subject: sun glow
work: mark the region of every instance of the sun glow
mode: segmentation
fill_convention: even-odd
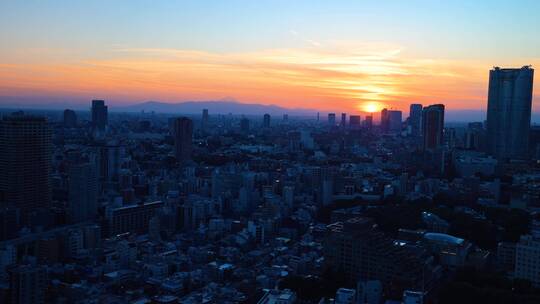
[[[360,105],[360,109],[365,112],[371,113],[378,112],[385,106],[378,102],[367,102]]]

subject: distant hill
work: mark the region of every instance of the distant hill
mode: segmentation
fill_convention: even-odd
[[[168,103],[153,101],[146,102],[122,107],[116,107],[114,111],[137,112],[144,111],[148,112],[153,111],[157,113],[172,113],[195,114],[199,114],[204,109],[208,109],[211,114],[226,114],[231,113],[236,114],[257,115],[267,113],[273,115],[281,115],[286,113],[290,115],[313,115],[318,111],[311,109],[290,109],[274,105],[253,104],[243,103],[232,101],[192,101],[176,103]]]

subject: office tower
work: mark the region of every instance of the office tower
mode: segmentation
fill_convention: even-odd
[[[397,133],[401,132],[402,128],[402,113],[401,111],[393,110],[389,110],[388,112],[387,110],[388,124],[388,132]]]
[[[373,119],[372,115],[367,115],[365,118],[364,123],[364,127],[367,129],[371,129],[373,124]]]
[[[520,241],[516,244],[515,259],[515,269],[514,276],[515,278],[524,279],[530,281],[534,287],[540,287],[540,238],[536,236],[526,235],[520,236]]]
[[[264,114],[263,119],[263,128],[270,128],[270,114]]]
[[[63,119],[64,127],[68,128],[72,128],[76,127],[77,123],[77,117],[75,111],[69,109],[65,109],[64,112]]]
[[[192,146],[193,123],[191,119],[184,117],[177,117],[174,121],[173,131],[173,135],[175,144],[175,156],[179,162],[185,161],[191,158]]]
[[[45,295],[47,284],[47,275],[46,270],[43,266],[29,265],[18,265],[8,270],[10,286],[10,303],[17,304],[38,304],[45,303]]]
[[[317,112],[317,122],[319,122],[320,118],[320,114],[321,113]]]
[[[98,202],[98,178],[96,169],[91,163],[85,163],[81,164],[74,164],[70,166],[69,173],[69,218],[71,223],[77,223],[89,220],[93,220],[97,216]]]
[[[409,118],[408,122],[410,127],[411,127],[411,135],[414,136],[420,136],[422,131],[421,132],[422,111],[423,107],[422,104],[411,104],[410,107]]]
[[[27,116],[23,114],[14,115],[3,117],[0,123],[0,202],[2,207],[20,208],[21,222],[28,223],[28,214],[36,209],[49,207],[51,200],[50,174],[51,170],[51,130],[45,117]]]
[[[350,115],[349,120],[349,124],[351,128],[356,128],[360,127],[361,121],[361,117],[358,115]]]
[[[389,125],[388,110],[385,108],[381,110],[380,119],[380,127],[382,132],[384,133],[388,132],[389,128]]]
[[[524,159],[528,158],[529,131],[530,127],[534,70],[527,66],[518,69],[502,68],[496,67],[490,71],[487,114],[487,152],[497,158]]]
[[[329,113],[328,116],[328,124],[331,126],[335,126],[336,124],[336,117],[335,113]]]
[[[208,109],[203,109],[202,114],[202,128],[203,130],[207,128],[208,127],[209,117]]]
[[[444,113],[445,107],[441,104],[436,104],[428,106],[423,109],[422,118],[422,123],[423,143],[424,150],[434,150],[440,148],[443,144],[444,117]]]
[[[102,134],[105,132],[108,121],[108,108],[105,104],[104,100],[92,100],[92,106],[91,110],[92,118],[92,126],[95,132]]]
[[[341,116],[341,123],[340,125],[341,127],[345,127],[346,125],[346,113],[342,113]]]
[[[288,114],[283,114],[283,122],[288,122]]]
[[[248,133],[250,128],[250,120],[244,117],[240,120],[240,126],[241,132],[246,133]]]

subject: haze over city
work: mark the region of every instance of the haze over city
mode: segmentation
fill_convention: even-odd
[[[525,18],[527,13],[540,10],[539,1],[518,1],[519,5],[506,1],[473,1],[456,4],[439,1],[386,1],[382,4],[366,1],[340,1],[339,6],[327,1],[195,1],[191,2],[105,1],[78,2],[68,1],[9,1],[0,2],[0,39],[7,42],[0,45],[0,104],[44,105],[59,103],[79,106],[94,98],[108,99],[111,105],[120,106],[154,100],[168,103],[203,100],[234,100],[244,103],[272,104],[288,108],[307,108],[322,111],[379,112],[383,107],[405,110],[410,103],[445,103],[449,112],[474,109],[478,120],[484,115],[487,96],[487,71],[493,66],[521,67],[525,65],[540,66],[540,43],[536,31],[540,26],[539,18]],[[539,94],[534,92],[533,112],[539,107]]]

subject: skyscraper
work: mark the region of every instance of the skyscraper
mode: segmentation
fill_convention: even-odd
[[[417,136],[421,135],[422,108],[422,104],[411,104],[410,107],[409,118],[408,122],[411,127],[411,135],[413,136]]]
[[[92,106],[91,110],[92,118],[92,125],[94,132],[103,133],[106,129],[106,127],[108,123],[108,108],[105,104],[104,100],[92,100]]]
[[[381,110],[380,119],[380,127],[382,132],[384,133],[388,132],[389,126],[388,114],[388,110],[385,108]]]
[[[173,134],[175,145],[175,153],[177,160],[181,162],[190,159],[192,150],[192,144],[193,124],[192,120],[188,118],[184,117],[175,118],[173,126]]]
[[[64,112],[63,117],[64,127],[69,128],[71,128],[76,127],[77,123],[77,117],[75,111],[74,111],[70,109],[65,109]]]
[[[248,133],[250,128],[250,120],[244,117],[240,120],[240,126],[241,132],[246,133]]]
[[[346,125],[346,113],[342,113],[341,116],[341,123],[340,125],[341,127],[345,127]]]
[[[534,70],[528,66],[520,68],[502,68],[496,67],[490,71],[487,114],[487,152],[498,158],[526,159],[528,155],[529,133],[530,128]]]
[[[393,133],[397,133],[401,132],[402,128],[402,112],[400,111],[394,110],[390,110],[387,112],[388,116],[388,131]]]
[[[203,109],[202,114],[202,128],[203,130],[207,128],[208,126],[209,118],[209,114],[208,109]]]
[[[351,128],[359,128],[361,123],[361,119],[360,115],[350,115],[349,120],[349,124]]]
[[[331,126],[335,126],[336,122],[336,114],[334,113],[329,113],[328,116],[328,124]]]
[[[97,170],[91,163],[84,163],[82,164],[72,164],[69,171],[69,214],[70,222],[75,223],[94,219],[97,214],[98,182]]]
[[[433,150],[437,149],[442,146],[443,142],[444,118],[444,113],[445,107],[441,104],[434,104],[436,105],[431,105],[424,108],[422,114],[422,124],[423,142],[424,142],[423,146],[424,150]]]
[[[263,120],[263,128],[270,128],[270,114],[266,113],[265,115],[264,113]]]
[[[28,223],[28,214],[38,208],[46,208],[50,205],[51,195],[50,175],[51,167],[51,130],[45,117],[28,116],[23,114],[14,115],[3,117],[0,123],[0,206],[19,208],[21,213],[21,219],[23,223]]]
[[[372,128],[373,120],[373,116],[371,115],[367,115],[365,118],[364,122],[364,126],[366,129],[370,129]]]

